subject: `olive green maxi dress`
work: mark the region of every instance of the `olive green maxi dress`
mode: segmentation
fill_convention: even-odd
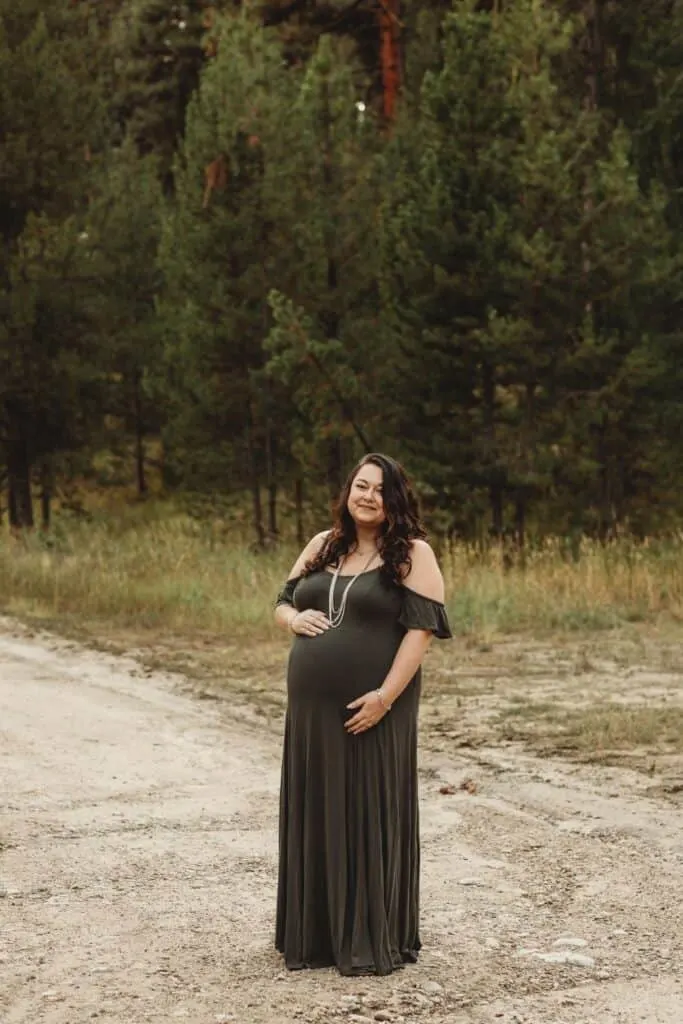
[[[444,606],[387,580],[381,568],[362,573],[351,587],[342,624],[314,637],[295,636],[290,652],[287,678],[288,698],[282,767],[276,945],[290,969],[336,966],[342,974],[387,974],[407,962],[415,962],[419,949],[419,868],[417,730],[420,671],[378,725],[355,737],[345,732],[344,722],[355,713],[347,704],[383,683],[407,629],[427,629],[440,638],[451,637]],[[331,572],[322,571],[287,582],[276,603],[292,604],[298,611],[312,608],[327,613]],[[350,577],[340,575],[335,593],[337,605]]]

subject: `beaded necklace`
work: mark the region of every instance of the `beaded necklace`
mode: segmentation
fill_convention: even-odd
[[[330,627],[335,628],[341,625],[344,617],[349,592],[351,588],[360,575],[364,574],[378,555],[378,551],[376,549],[361,570],[351,578],[342,594],[339,607],[335,609],[334,598],[334,594],[336,583],[343,567],[344,560],[340,559],[339,564],[332,577],[330,584],[328,603],[328,620]]]

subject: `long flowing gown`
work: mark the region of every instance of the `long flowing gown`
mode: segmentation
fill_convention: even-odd
[[[419,884],[420,854],[418,823],[417,726],[421,673],[417,674],[378,725],[355,737],[344,730],[344,722],[356,712],[346,710],[346,704],[383,683],[407,629],[424,629],[443,639],[451,635],[443,605],[390,582],[379,569],[362,573],[351,587],[342,624],[314,637],[295,636],[290,652],[287,677],[288,698],[282,767],[276,945],[290,969],[336,966],[342,974],[387,974],[407,962],[415,962],[419,949]],[[327,613],[331,572],[323,571],[288,581],[277,600],[302,610],[313,608]],[[350,578],[341,575],[337,585],[337,603]]]

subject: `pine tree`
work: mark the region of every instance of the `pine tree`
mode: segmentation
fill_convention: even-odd
[[[280,234],[271,199],[276,193],[271,177],[288,197],[295,184],[281,181],[280,171],[295,141],[287,129],[292,92],[278,43],[248,17],[235,17],[222,22],[216,58],[204,69],[198,90],[190,103],[185,138],[175,167],[175,202],[166,219],[160,261],[166,283],[161,311],[166,325],[165,356],[171,381],[170,398],[174,412],[166,432],[170,466],[175,465],[176,478],[189,487],[222,490],[249,482],[254,504],[254,523],[259,542],[266,538],[259,490],[265,473],[266,425],[262,416],[262,397],[258,374],[263,365],[262,342],[269,329],[267,293],[280,280],[290,257],[286,238]]]
[[[161,356],[161,332],[156,310],[156,298],[162,284],[157,260],[163,205],[155,158],[139,156],[131,139],[127,139],[121,148],[112,150],[106,163],[94,178],[84,238],[89,265],[89,290],[83,297],[93,326],[92,331],[108,381],[106,411],[123,429],[109,442],[125,450],[132,438],[136,471],[136,490],[141,496],[147,492],[145,441],[147,434],[157,433],[161,423],[160,411],[147,388],[147,380],[157,375]]]
[[[170,4],[160,0],[131,0],[122,6],[112,23],[110,35],[113,58],[110,69],[112,114],[119,126],[120,136],[133,139],[141,155],[153,154],[158,160],[161,173],[167,186],[171,185],[171,166],[184,129],[187,106],[197,86],[202,68],[213,51],[212,28],[216,8],[203,0],[191,0]]]
[[[458,509],[445,520],[460,532],[473,533],[488,504],[490,529],[500,538],[511,526],[522,543],[531,504],[555,516],[555,526],[606,529],[615,506],[615,486],[606,486],[606,453],[595,444],[609,404],[608,424],[622,416],[617,384],[638,344],[638,321],[617,315],[648,271],[648,256],[662,226],[660,206],[641,195],[630,160],[627,133],[612,130],[598,110],[579,106],[559,74],[578,27],[543,5],[517,0],[501,12],[481,13],[464,3],[444,21],[441,69],[425,73],[417,110],[418,128],[407,119],[389,151],[387,167],[392,179],[383,216],[385,310],[397,357],[392,382],[401,397],[393,429],[406,435],[408,422],[414,426],[413,452],[441,507]]]
[[[332,495],[338,493],[344,468],[358,450],[369,450],[378,415],[371,382],[380,353],[369,340],[376,331],[377,301],[377,266],[374,223],[378,189],[375,160],[378,142],[377,123],[367,112],[356,82],[358,71],[339,47],[325,37],[306,70],[292,114],[292,129],[298,143],[283,171],[283,179],[294,185],[294,201],[285,186],[278,191],[289,199],[282,213],[290,244],[291,257],[284,295],[273,295],[275,326],[268,341],[271,373],[289,387],[294,407],[290,418],[295,434],[293,444],[301,463],[318,466],[327,477]]]
[[[86,205],[91,156],[103,140],[99,86],[85,60],[90,28],[77,11],[55,4],[17,5],[0,5],[0,116],[5,140],[0,155],[0,226],[3,244],[0,253],[0,443],[7,471],[10,518],[14,526],[32,526],[33,516],[31,483],[34,467],[47,464],[53,453],[72,444],[74,423],[85,415],[87,399],[78,362],[82,322],[75,299],[80,230],[79,219]]]

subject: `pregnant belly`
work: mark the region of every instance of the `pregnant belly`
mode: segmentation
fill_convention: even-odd
[[[291,703],[297,701],[334,703],[342,707],[364,693],[381,685],[392,663],[401,640],[401,635],[368,636],[368,630],[340,629],[330,630],[314,638],[296,637],[291,648],[288,666],[288,695]]]

